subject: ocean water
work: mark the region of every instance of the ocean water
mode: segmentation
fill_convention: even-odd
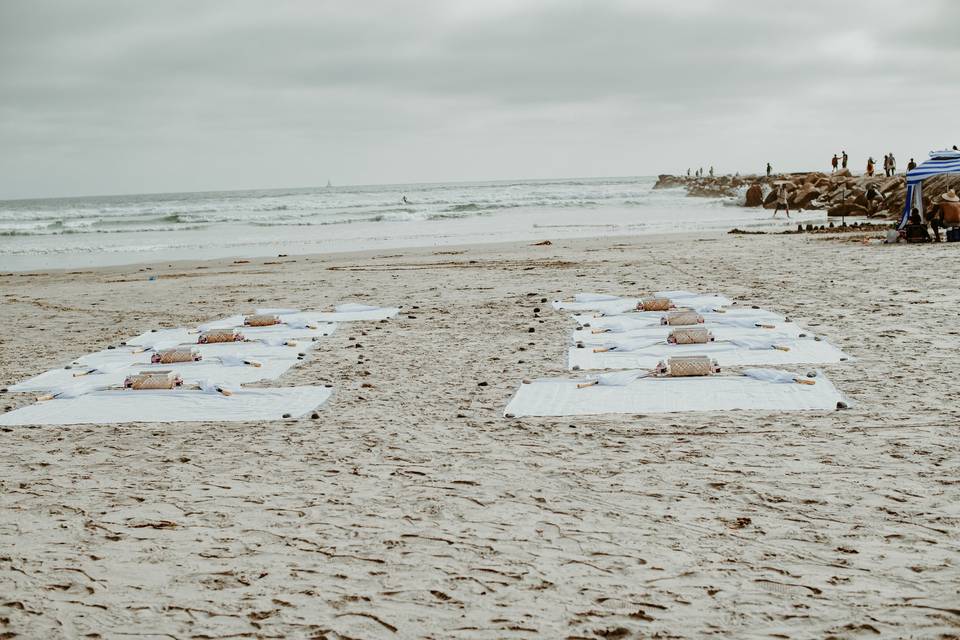
[[[655,177],[628,177],[469,183],[384,185],[66,198],[0,201],[0,270],[5,271],[114,265],[199,258],[248,257],[420,246],[444,246],[469,243],[655,233],[771,226],[770,212],[744,209],[724,199],[687,198],[680,189],[654,190]],[[808,214],[800,220],[823,220],[823,214]],[[777,221],[774,225],[797,224]]]

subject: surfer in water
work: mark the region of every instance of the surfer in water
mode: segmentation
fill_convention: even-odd
[[[404,196],[406,195],[402,196],[402,203],[405,204],[409,204],[409,202],[406,196]]]

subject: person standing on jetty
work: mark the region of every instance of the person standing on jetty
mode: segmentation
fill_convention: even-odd
[[[896,173],[896,161],[894,156],[892,152],[888,155],[889,159],[889,167],[890,171],[888,177],[893,177]]]
[[[870,177],[874,175],[875,162],[872,157],[868,157],[866,168],[866,175]]]
[[[768,162],[766,166],[766,176],[770,178],[772,171],[772,166],[770,162]]]
[[[830,172],[834,173],[836,172],[838,168],[839,160],[837,154],[834,154],[831,161],[832,171]]]
[[[843,169],[846,169],[848,165],[848,155],[847,153],[844,149],[842,152],[842,165],[841,165]]]
[[[883,168],[885,176],[889,178],[890,162],[889,155],[885,153],[883,160]]]
[[[712,165],[711,165],[709,169],[709,175],[712,179],[714,176],[714,169]]]
[[[917,166],[913,158],[910,158],[910,160],[908,163],[907,168],[907,172],[913,171],[916,167]]]

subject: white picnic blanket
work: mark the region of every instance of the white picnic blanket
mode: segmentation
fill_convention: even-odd
[[[150,353],[134,354],[128,351],[112,350],[108,352],[111,359],[93,363],[88,360],[89,356],[79,359],[80,363],[72,365],[70,369],[60,368],[45,372],[10,387],[11,392],[39,392],[58,393],[121,386],[126,376],[140,372],[172,370],[179,374],[187,385],[207,380],[232,387],[260,381],[277,379],[298,363],[297,350],[283,347],[269,347],[256,343],[228,344],[208,346],[227,347],[216,350],[206,349],[201,361],[164,364],[150,364]],[[259,367],[243,364],[242,360],[255,361],[261,363]],[[92,370],[88,375],[80,376],[74,374]],[[248,348],[259,345],[259,350]],[[237,347],[248,347],[241,351]]]
[[[260,342],[242,342],[180,345],[172,344],[168,347],[189,348],[200,353],[204,359],[214,359],[235,354],[256,359],[267,358],[295,358],[301,353],[305,353],[317,348],[321,343],[307,340],[298,342],[296,346],[273,346]],[[141,351],[144,347],[119,347],[115,349],[106,349],[79,357],[70,363],[81,370],[119,363],[132,364],[149,362],[152,351]]]
[[[195,390],[149,391],[106,391],[96,392],[69,399],[56,399],[37,403],[0,415],[0,424],[9,426],[26,425],[106,424],[140,422],[215,422],[280,420],[285,413],[294,418],[301,417],[326,402],[332,391],[326,387],[306,386],[265,389],[242,389],[227,397],[219,394]]]
[[[815,386],[773,382],[742,376],[716,376],[681,378],[642,378],[624,386],[596,385],[580,389],[577,384],[585,380],[541,379],[521,386],[504,411],[507,417],[539,416],[570,416],[612,413],[641,414],[679,412],[736,410],[787,411],[814,410],[825,411],[837,409],[838,402],[847,402],[843,396],[826,377],[818,373]]]
[[[653,325],[622,332],[613,332],[593,333],[594,329],[589,327],[575,329],[572,333],[572,342],[586,345],[597,346],[609,343],[628,342],[646,339],[666,341],[671,331],[683,327],[674,327],[663,325]],[[795,339],[801,336],[813,338],[814,334],[808,332],[795,323],[785,323],[775,325],[775,329],[766,329],[758,327],[743,327],[728,325],[718,325],[714,323],[705,323],[696,327],[708,329],[718,341],[753,337],[761,337]]]
[[[380,307],[349,303],[336,306],[333,312],[302,311],[297,309],[283,308],[256,308],[256,314],[271,315],[276,315],[281,322],[292,328],[303,328],[304,324],[328,323],[360,321],[374,321],[391,318],[399,313],[399,308],[389,307]],[[200,330],[224,329],[233,328],[250,329],[244,327],[244,315],[235,315],[199,325]]]
[[[621,297],[604,294],[582,293],[576,295],[574,301],[553,300],[552,307],[556,310],[562,310],[579,312],[586,311],[593,311],[609,315],[621,314],[635,310],[642,298],[634,297]],[[651,297],[663,297],[668,298],[678,307],[688,308],[700,311],[710,311],[734,304],[731,300],[718,294],[700,294],[684,291],[663,291],[654,293]]]
[[[318,325],[316,329],[303,328],[299,329],[284,325],[277,325],[262,327],[240,327],[240,333],[249,340],[264,342],[265,344],[278,345],[285,340],[308,341],[332,335],[336,328],[336,324],[328,323],[323,323]],[[146,347],[166,348],[181,345],[196,345],[199,336],[201,331],[197,329],[178,328],[160,329],[145,332],[126,341],[127,345]],[[233,326],[214,327],[205,325],[207,329],[226,328],[233,328]],[[241,326],[243,321],[243,316],[237,316]]]
[[[754,348],[759,345],[744,346],[726,342],[715,342],[703,344],[685,344],[681,345],[662,343],[642,347],[629,351],[611,351],[595,353],[592,346],[572,347],[568,350],[568,367],[575,370],[653,368],[662,360],[670,357],[710,355],[722,367],[753,365],[815,364],[835,363],[852,359],[847,354],[825,341],[809,339],[777,341],[778,346],[786,346],[790,351],[783,351],[772,348]],[[763,343],[768,340],[769,336],[763,336],[763,340],[754,339],[743,341]]]
[[[640,328],[660,325],[662,318],[668,316],[668,312],[644,312],[636,311],[627,313],[608,315],[585,313],[572,315],[573,319],[581,326],[590,326],[594,328],[608,328],[615,331],[624,331]],[[699,312],[705,323],[730,326],[753,327],[758,323],[769,324],[782,324],[786,322],[784,316],[768,311],[760,309],[739,308],[727,310],[723,312]]]

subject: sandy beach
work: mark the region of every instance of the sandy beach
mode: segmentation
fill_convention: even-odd
[[[261,305],[322,308],[345,300],[403,307],[391,322],[342,324],[305,364],[280,380],[281,385],[331,383],[336,393],[314,419],[266,423],[206,423],[4,428],[0,440],[0,638],[230,637],[394,638],[665,637],[955,637],[960,634],[960,446],[955,391],[959,295],[951,276],[960,265],[955,246],[865,246],[852,237],[690,234],[407,250],[374,253],[112,267],[78,272],[17,273],[0,275],[0,385],[4,386],[150,328],[194,323]],[[510,420],[501,415],[522,377],[562,376],[572,322],[546,302],[582,291],[637,293],[676,288],[715,291],[789,315],[858,359],[824,370],[856,404],[851,410],[826,413],[728,413]],[[5,410],[33,401],[29,394],[0,396]]]

